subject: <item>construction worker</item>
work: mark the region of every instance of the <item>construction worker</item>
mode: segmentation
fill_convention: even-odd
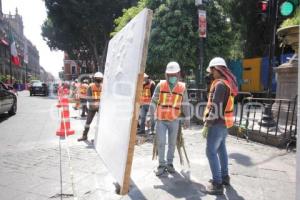
[[[71,83],[71,96],[74,100],[75,104],[73,108],[76,110],[78,110],[80,107],[79,91],[80,84],[78,83],[78,79],[75,79],[75,81]]]
[[[88,84],[88,80],[84,79],[82,83],[80,84],[79,89],[79,94],[80,102],[82,110],[81,117],[86,117],[87,109],[87,91],[89,86]]]
[[[103,74],[100,72],[96,72],[94,75],[94,83],[90,84],[87,91],[87,99],[89,106],[88,110],[88,114],[85,126],[82,137],[77,140],[79,141],[84,141],[88,139],[87,137],[90,126],[95,115],[98,110],[99,110],[100,100],[102,89]]]
[[[139,127],[138,134],[145,134],[145,126],[146,118],[149,108],[150,102],[151,104],[151,99],[155,89],[155,82],[151,80],[147,74],[145,72],[144,74],[143,89],[140,101],[140,116],[139,114],[140,122]],[[150,133],[154,133],[154,129],[155,123],[152,122],[151,124],[151,128]]]
[[[185,83],[179,81],[180,77],[180,65],[176,62],[169,62],[166,68],[165,74],[166,80],[162,80],[155,89],[152,99],[150,109],[150,115],[152,119],[156,112],[156,128],[157,144],[159,161],[159,165],[156,172],[156,176],[166,176],[170,173],[175,173],[175,169],[173,165],[173,161],[176,143],[180,120],[180,116],[184,113],[184,128],[188,128],[189,124],[190,111],[187,92],[186,88]],[[166,137],[168,133],[168,144],[167,159],[165,159],[165,153]]]
[[[237,94],[238,90],[236,79],[234,75],[229,70],[224,59],[219,57],[216,57],[210,61],[207,71],[214,77],[210,87],[207,106],[204,112],[204,127],[202,131],[207,137],[206,153],[209,163],[212,175],[212,179],[206,189],[208,194],[217,195],[222,195],[224,191],[223,185],[230,185],[230,179],[228,171],[228,157],[226,147],[226,138],[228,134],[228,130],[227,129],[233,126],[234,108],[234,98]]]

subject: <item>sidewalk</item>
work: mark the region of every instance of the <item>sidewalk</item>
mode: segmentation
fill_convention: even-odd
[[[202,192],[204,187],[210,178],[210,172],[207,160],[205,154],[205,141],[200,134],[200,127],[195,126],[191,129],[184,131],[184,136],[188,153],[191,163],[190,169],[186,166],[180,166],[177,151],[176,152],[175,166],[178,172],[172,177],[158,179],[153,172],[157,166],[157,161],[152,161],[152,143],[146,143],[136,146],[132,170],[132,186],[129,195],[123,197],[119,196],[114,193],[115,188],[113,184],[114,180],[94,151],[92,144],[88,143],[78,143],[73,135],[70,140],[73,163],[75,172],[76,188],[78,192],[79,199],[93,200],[98,199],[144,199],[157,200],[180,199],[215,199],[217,197],[206,195]],[[286,153],[286,151],[251,142],[247,143],[246,141],[229,136],[227,145],[230,159],[229,163],[232,182],[232,187],[227,189],[225,195],[216,199],[235,199],[259,200],[294,199],[295,191],[295,174],[296,164],[295,153]],[[94,129],[92,127],[90,136],[92,137]],[[82,129],[80,126],[75,129]],[[76,122],[72,120],[73,124]]]
[[[210,178],[210,172],[205,153],[205,141],[200,134],[200,127],[196,126],[184,131],[184,136],[188,153],[191,163],[190,169],[186,166],[180,166],[177,151],[175,155],[175,166],[178,173],[163,179],[157,178],[153,172],[157,166],[157,161],[152,161],[152,143],[145,143],[135,147],[135,152],[132,170],[132,186],[127,196],[120,196],[115,193],[114,179],[109,172],[94,149],[92,144],[88,142],[77,142],[77,138],[81,136],[85,120],[76,117],[80,113],[71,109],[71,124],[76,133],[69,137],[68,143],[71,155],[71,163],[73,168],[75,192],[79,200],[100,200],[129,199],[140,200],[144,199],[155,200],[169,200],[176,199],[197,200],[201,199],[260,200],[294,200],[295,184],[296,155],[276,148],[250,142],[230,136],[228,138],[229,165],[233,188],[228,188],[225,195],[216,197],[207,195],[201,192],[204,186]],[[59,120],[57,110],[55,106],[57,102],[55,99],[38,98],[29,98],[27,93],[25,97],[20,98],[20,110],[16,116],[6,121],[2,122],[0,138],[4,142],[0,149],[0,200],[33,200],[60,199],[60,183],[59,140],[55,133],[59,125]],[[66,148],[66,140],[62,140],[62,179],[64,199],[74,199],[68,195],[73,194]],[[89,133],[90,141],[95,135],[95,120]],[[35,105],[38,112],[30,106],[26,109],[21,107],[30,104]],[[13,125],[24,123],[18,127]],[[33,126],[34,121],[40,121]],[[44,104],[39,104],[40,100]],[[49,109],[50,105],[54,109]]]

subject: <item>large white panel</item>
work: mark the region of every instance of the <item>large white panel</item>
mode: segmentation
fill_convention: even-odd
[[[108,48],[107,59],[105,69],[103,87],[103,91],[101,99],[99,125],[98,132],[96,138],[96,149],[100,155],[109,170],[121,186],[123,184],[128,152],[132,120],[134,109],[137,83],[139,74],[144,72],[144,68],[142,61],[144,56],[146,55],[144,51],[148,41],[147,35],[149,34],[149,22],[148,24],[151,13],[148,9],[145,9],[133,19],[116,35],[110,40]]]

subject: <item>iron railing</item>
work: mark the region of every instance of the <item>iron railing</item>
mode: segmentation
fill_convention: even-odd
[[[235,124],[239,129],[235,131],[237,137],[241,133],[247,140],[254,135],[256,135],[256,139],[260,137],[259,141],[262,142],[275,145],[280,146],[287,144],[291,144],[296,138],[296,129],[297,119],[296,115],[297,101],[297,96],[293,99],[287,99],[265,98],[251,98],[253,97],[244,98],[241,104],[236,104],[235,115]],[[266,104],[272,105],[272,110],[271,112],[273,119],[269,120],[269,124],[263,122],[265,115]],[[262,137],[264,141],[261,141]]]

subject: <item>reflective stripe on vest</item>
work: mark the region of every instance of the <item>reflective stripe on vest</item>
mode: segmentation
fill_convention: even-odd
[[[90,87],[91,87],[92,91],[92,99],[96,101],[100,100],[102,87],[100,84],[100,87],[97,87],[96,84],[92,83]]]
[[[207,105],[204,112],[204,122],[208,116],[211,109],[212,103],[212,99],[213,93],[218,82],[220,81],[224,83],[229,89],[230,90],[230,94],[224,111],[224,118],[226,127],[229,128],[233,126],[234,124],[234,97],[232,93],[231,92],[231,88],[229,83],[227,80],[217,79],[218,80],[214,80],[210,88],[208,100]]]
[[[150,91],[151,86],[151,82],[147,83],[149,84],[144,85],[140,101],[142,105],[149,104],[150,104],[151,100],[151,89]]]
[[[156,114],[159,121],[160,120],[165,120],[172,121],[176,119],[180,116],[181,112],[181,108],[183,97],[183,96],[185,89],[185,83],[181,82],[178,82],[176,86],[174,87],[172,92],[171,93],[169,85],[167,81],[161,81],[160,84],[160,92],[159,97]]]

